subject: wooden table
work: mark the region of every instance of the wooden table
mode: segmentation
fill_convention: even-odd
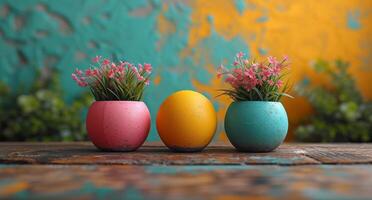
[[[101,152],[89,143],[0,143],[0,199],[18,198],[49,199],[162,199],[271,199],[372,199],[372,144],[284,144],[274,152],[268,153],[241,153],[236,151],[228,144],[213,144],[201,153],[175,153],[171,152],[159,143],[148,143],[137,151],[129,153],[117,152]]]

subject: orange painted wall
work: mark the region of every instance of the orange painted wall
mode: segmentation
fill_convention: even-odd
[[[266,50],[267,54],[279,56],[284,55],[290,56],[292,65],[290,80],[294,85],[306,75],[316,82],[321,83],[325,81],[323,77],[315,73],[310,64],[318,58],[329,60],[340,58],[350,62],[351,64],[350,72],[356,77],[357,83],[365,98],[372,99],[372,91],[370,81],[372,77],[371,57],[372,49],[372,1],[331,0],[327,1],[314,1],[310,0],[292,1],[287,0],[283,1],[244,1],[245,9],[240,13],[233,1],[219,0],[210,1],[200,0],[192,2],[193,12],[191,16],[194,25],[190,31],[188,48],[182,53],[187,55],[189,49],[195,48],[199,41],[210,36],[212,30],[229,40],[239,35],[249,46],[251,50],[251,57],[259,58],[263,56],[260,49]],[[311,113],[311,108],[303,98],[297,97],[293,99],[285,99],[284,103],[289,115],[292,130],[302,119]],[[202,84],[194,79],[193,83],[198,90],[205,91],[217,96],[216,88],[226,87],[215,77],[209,84]],[[226,98],[217,98],[220,108],[218,112],[219,120],[223,118],[230,100]],[[216,66],[207,63],[207,68],[210,73],[214,72]],[[203,55],[203,51],[200,49],[195,55]],[[213,23],[208,22],[207,18],[213,18]],[[225,134],[220,134],[221,138],[225,138]],[[287,139],[292,138],[291,134]]]

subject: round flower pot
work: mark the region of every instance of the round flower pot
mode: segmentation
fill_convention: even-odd
[[[284,106],[279,102],[255,101],[243,101],[239,102],[235,102],[230,105],[225,116],[225,130],[229,140],[238,151],[249,152],[270,152],[277,148],[285,139],[288,129],[288,119]]]
[[[89,138],[97,148],[106,151],[133,151],[139,148],[143,144],[149,133],[151,123],[149,110],[144,102],[138,101],[96,101],[90,106],[87,117],[86,126]]]

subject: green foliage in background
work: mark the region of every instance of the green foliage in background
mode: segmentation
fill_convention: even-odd
[[[372,103],[363,101],[363,99],[355,84],[353,77],[347,71],[348,67],[348,63],[338,60],[332,65],[328,62],[320,60],[315,63],[314,67],[318,73],[325,73],[331,82],[331,88],[326,88],[322,86],[310,87],[309,80],[305,79],[301,84],[297,86],[296,91],[301,95],[307,98],[315,110],[315,114],[303,125],[299,126],[295,133],[296,140],[307,142],[372,142]]]
[[[71,105],[67,104],[63,99],[63,93],[59,81],[59,73],[55,70],[45,68],[41,70],[37,70],[36,76],[32,84],[26,89],[23,87],[12,88],[0,81],[0,141],[75,141],[84,140],[87,138],[83,120],[82,119],[83,113],[92,100],[89,94],[77,97]]]

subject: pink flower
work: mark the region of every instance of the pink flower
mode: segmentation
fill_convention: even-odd
[[[124,72],[124,68],[122,64],[117,67],[117,71],[120,75],[121,74]]]
[[[254,86],[255,88],[256,86],[259,82],[259,80],[255,77],[250,80],[250,83],[253,89]]]
[[[136,74],[138,74],[138,70],[134,65],[130,64],[130,67],[132,71]]]
[[[102,65],[108,65],[112,62],[108,59],[104,59],[104,62],[103,60]]]
[[[287,55],[286,55],[282,57],[284,58],[283,59],[282,63],[286,62],[287,60],[288,62],[288,58],[289,59]]]
[[[99,70],[98,69],[94,69],[92,73],[93,76],[98,76],[99,74]]]
[[[121,88],[124,87],[129,87],[129,90],[134,89],[140,83],[146,85],[146,86],[150,84],[149,76],[152,70],[151,64],[138,64],[138,67],[128,62],[123,62],[121,61],[118,63],[111,62],[108,58],[101,61],[101,56],[97,56],[92,59],[94,63],[98,63],[99,67],[89,68],[83,71],[76,69],[71,75],[72,79],[81,87],[89,86],[90,88],[94,90],[98,88],[101,90],[103,86],[103,93],[106,87],[120,87],[114,92],[118,92],[118,95],[122,95],[120,93],[126,92],[127,88]],[[106,82],[105,79],[111,79],[115,81],[119,82],[124,80],[129,82],[129,84],[125,86],[118,84],[112,84],[112,81]],[[131,74],[126,74],[129,72]],[[134,74],[134,79],[132,78]]]
[[[84,81],[79,80],[78,82],[77,82],[80,87],[86,87],[88,84]]]
[[[141,73],[143,71],[143,67],[142,64],[138,64],[138,71]]]
[[[138,81],[144,81],[145,80],[143,76],[141,76],[138,70],[135,66],[131,65],[131,68],[133,72],[134,72],[136,76]]]
[[[80,77],[74,73],[72,73],[72,79],[81,87],[86,87],[88,85],[86,81],[85,83],[85,79],[84,77]]]
[[[72,73],[72,75],[71,75],[73,80],[77,82],[79,81],[79,79],[76,74]]]
[[[257,71],[259,67],[259,64],[258,63],[254,63],[250,66],[256,71]]]
[[[92,76],[93,76],[93,70],[89,69],[88,68],[85,72],[85,74],[87,77]]]
[[[277,63],[277,61],[275,57],[271,56],[270,56],[267,58],[269,63],[272,64]]]
[[[82,76],[83,74],[83,72],[81,70],[77,69],[76,68],[75,73],[77,76]]]
[[[234,71],[232,72],[236,75],[234,76],[240,75],[238,76],[242,76],[243,72],[244,71],[240,68],[236,68],[232,70]]]
[[[279,66],[274,66],[276,67],[271,68],[271,71],[272,75],[277,76],[278,76],[281,70]]]
[[[120,64],[116,67],[124,67],[125,65],[125,63],[121,61],[120,60]]]
[[[131,63],[124,61],[126,62],[120,61],[121,65],[123,65],[125,68],[125,66],[129,66],[130,64]]]
[[[276,84],[276,85],[279,89],[282,85],[284,83],[280,80],[278,80]]]
[[[112,62],[111,65],[111,69],[115,70],[116,68],[116,64]]]
[[[232,74],[228,74],[226,80],[225,78],[225,82],[232,84],[234,83],[236,79]]]
[[[265,80],[269,79],[272,74],[271,71],[265,68],[264,68],[261,73],[262,79]]]
[[[144,77],[138,74],[137,77],[138,81],[144,81],[145,80]]]
[[[243,81],[245,77],[244,72],[242,68],[235,68],[232,73],[237,80],[235,80],[240,82]]]
[[[152,68],[151,64],[145,63],[144,65],[144,69],[147,73],[151,73],[152,69]]]
[[[95,63],[98,63],[100,61],[101,57],[102,56],[96,56],[91,60]]]
[[[255,78],[255,73],[253,69],[254,68],[250,68],[246,70],[245,69],[244,75],[250,78],[251,79]]]
[[[258,80],[255,75],[252,69],[253,75],[246,76],[243,81],[244,88],[248,90],[250,90],[255,87],[256,87],[257,83],[258,85]],[[250,73],[249,71],[248,73]]]
[[[242,52],[240,52],[236,54],[237,59],[238,58],[242,58],[244,55],[244,53]]]
[[[279,63],[275,57],[271,56],[269,56],[268,59],[268,61],[271,65],[271,67],[277,67]]]
[[[109,79],[110,78],[113,78],[115,75],[115,73],[113,69],[111,69],[108,74]]]
[[[285,57],[280,62],[274,57],[270,56],[267,58],[269,62],[251,62],[247,59],[244,58],[244,53],[240,52],[236,54],[235,60],[232,65],[236,67],[234,67],[230,70],[225,68],[221,65],[217,70],[217,78],[220,78],[226,75],[225,82],[231,85],[233,89],[226,90],[234,92],[244,95],[248,94],[252,96],[246,98],[248,99],[256,99],[256,96],[250,94],[256,93],[252,89],[258,89],[266,97],[260,100],[265,100],[271,93],[276,91],[284,83],[278,78],[282,78],[278,76],[281,72],[283,67],[285,67],[285,62],[289,58]],[[268,88],[269,90],[268,92],[266,88],[268,85],[273,86]],[[236,100],[234,95],[229,94],[232,98]]]

